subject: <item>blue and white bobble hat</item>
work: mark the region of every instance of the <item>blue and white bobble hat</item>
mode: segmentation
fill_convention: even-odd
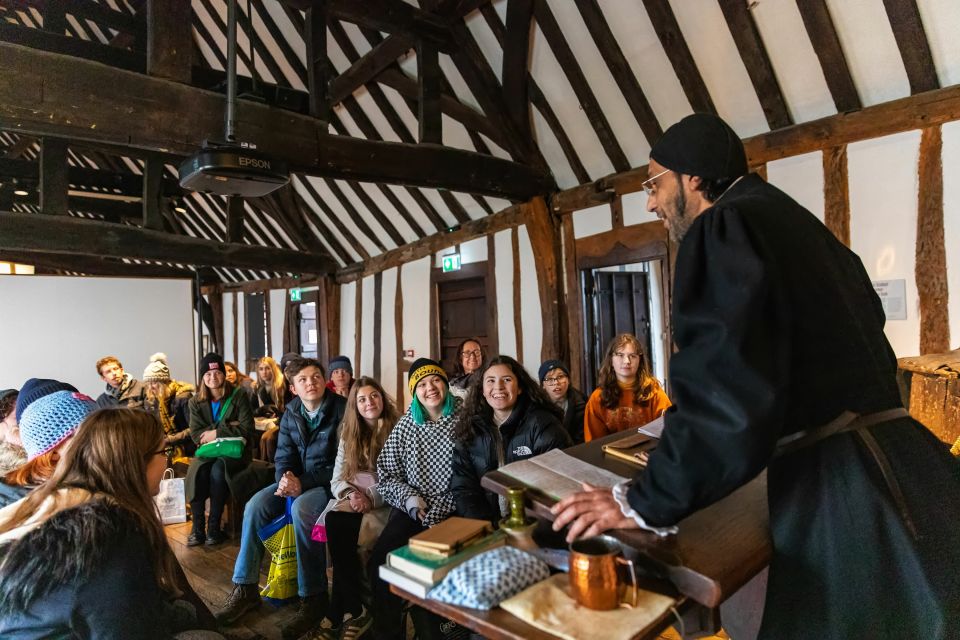
[[[41,397],[30,404],[24,411],[19,423],[21,440],[29,461],[53,449],[72,435],[84,419],[97,408],[95,402],[89,397],[81,393],[63,390]]]

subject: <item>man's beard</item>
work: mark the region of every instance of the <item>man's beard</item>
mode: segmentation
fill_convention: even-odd
[[[674,242],[680,243],[692,224],[693,218],[687,215],[686,210],[686,199],[685,194],[681,188],[671,203],[674,209],[674,216],[667,218],[669,235]]]

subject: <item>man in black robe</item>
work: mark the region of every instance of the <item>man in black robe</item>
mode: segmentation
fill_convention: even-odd
[[[748,171],[743,145],[729,126],[714,115],[695,114],[672,126],[652,149],[647,183],[648,209],[657,213],[678,245],[672,316],[676,346],[670,368],[673,407],[666,413],[663,436],[646,469],[632,482],[606,491],[591,488],[556,505],[556,530],[570,524],[568,540],[613,528],[646,528],[666,537],[688,515],[722,498],[767,468],[773,554],[760,637],[777,639],[960,638],[960,465],[933,435],[904,412],[895,380],[897,361],[883,333],[884,313],[860,259],[794,200]]]

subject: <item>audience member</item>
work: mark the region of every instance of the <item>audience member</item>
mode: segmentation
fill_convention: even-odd
[[[143,372],[143,382],[146,388],[144,403],[144,409],[153,414],[163,427],[166,445],[174,448],[169,458],[172,460],[191,456],[196,448],[190,436],[189,426],[189,401],[194,395],[196,387],[192,384],[171,379],[166,354],[157,353],[150,357],[150,362]]]
[[[515,358],[503,355],[494,357],[473,376],[464,405],[457,418],[456,435],[457,443],[453,454],[451,488],[456,501],[456,512],[459,516],[488,520],[496,525],[502,517],[510,515],[506,499],[482,488],[480,482],[485,474],[512,462],[532,457],[552,449],[570,446],[571,440],[561,424],[562,412]]]
[[[399,417],[396,407],[377,381],[368,377],[361,377],[355,382],[348,397],[346,413],[340,427],[340,439],[331,487],[336,506],[327,513],[325,520],[328,546],[334,569],[334,578],[328,617],[333,624],[328,637],[358,638],[371,625],[372,617],[369,611],[365,612],[361,597],[361,577],[364,563],[385,525],[390,510],[378,491],[376,469],[377,458]]]
[[[451,392],[461,399],[465,398],[470,381],[470,376],[482,366],[486,356],[478,338],[467,338],[458,345],[456,357],[454,364],[454,375],[449,384]]]
[[[379,579],[378,567],[385,563],[388,553],[406,544],[410,537],[444,520],[454,511],[455,503],[449,487],[454,439],[455,415],[462,402],[450,392],[445,371],[433,360],[422,358],[413,363],[409,372],[409,388],[414,397],[409,408],[387,438],[377,461],[380,494],[392,508],[387,523],[371,553],[367,569],[373,592],[375,638],[403,638],[405,633],[400,623],[402,600],[390,592],[387,584]]]
[[[586,399],[582,392],[570,384],[569,369],[565,363],[559,360],[546,360],[539,369],[539,381],[549,397],[563,412],[563,425],[574,444],[584,443],[584,418]]]
[[[239,437],[244,438],[244,451],[240,458],[221,457],[209,458],[193,457],[190,463],[185,483],[186,500],[190,503],[193,523],[187,546],[216,545],[225,541],[227,536],[221,529],[221,520],[233,476],[248,466],[252,458],[254,426],[251,409],[246,395],[226,381],[224,360],[218,354],[208,353],[200,363],[201,378],[198,384],[198,393],[188,402],[191,438],[198,447],[220,438]],[[205,504],[208,497],[210,501],[209,512],[205,520]]]
[[[87,417],[63,452],[63,457],[50,480],[24,499],[0,510],[0,633],[3,638],[119,638],[166,639],[185,629],[215,628],[213,618],[187,582],[169,546],[152,498],[157,492],[166,464],[163,430],[154,417],[144,412],[119,409],[96,411]],[[69,404],[86,411],[95,403],[62,390],[31,404],[25,413],[25,419],[42,404],[46,411],[58,406],[61,414]],[[220,638],[217,634],[194,635],[190,637]]]
[[[326,615],[328,606],[325,544],[311,540],[313,526],[331,498],[330,488],[337,452],[337,428],[344,415],[346,400],[337,394],[326,392],[323,366],[314,359],[297,357],[287,364],[284,374],[292,382],[296,397],[287,404],[281,422],[278,447],[275,459],[277,482],[261,490],[250,499],[244,511],[240,550],[234,567],[234,589],[217,618],[228,625],[260,604],[258,581],[264,549],[257,530],[283,513],[287,497],[294,498],[292,513],[296,537],[299,594],[302,600],[298,612],[281,630],[283,638],[298,638],[320,622]]]
[[[255,407],[255,396],[254,381],[248,376],[239,370],[233,362],[229,361],[224,361],[226,380],[233,386],[241,389],[248,397],[251,407]]]
[[[258,378],[254,386],[253,407],[256,417],[280,417],[283,413],[286,403],[285,397],[287,385],[282,372],[276,361],[268,355],[259,360],[257,367],[257,374]]]
[[[651,375],[641,344],[633,334],[623,333],[613,338],[609,344],[602,362],[599,374],[599,387],[591,394],[585,409],[585,440],[588,441],[630,428],[642,426],[659,417],[672,404],[657,380]]]
[[[27,457],[20,438],[15,409],[18,392],[15,388],[0,392],[0,477],[4,476],[10,471],[20,466],[26,462]],[[4,488],[0,485],[0,494],[4,494]],[[0,496],[0,503],[4,500]]]
[[[105,385],[105,391],[97,399],[97,406],[104,408],[111,407],[142,408],[145,396],[145,388],[140,382],[124,371],[123,366],[115,356],[106,356],[97,361],[96,366],[97,371]]]
[[[0,488],[0,503],[7,504],[19,499],[46,481],[52,476],[60,458],[60,449],[74,433],[83,419],[96,408],[94,401],[85,395],[63,388],[74,389],[69,385],[52,380],[40,380],[32,379],[25,384],[18,397],[18,403],[26,399],[19,423],[20,436],[27,458],[25,463],[7,473]]]
[[[328,365],[329,380],[327,384],[327,389],[344,397],[348,397],[353,381],[353,371],[350,359],[344,355],[340,355],[333,358]]]

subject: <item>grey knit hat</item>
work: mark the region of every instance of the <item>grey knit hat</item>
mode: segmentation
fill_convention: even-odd
[[[166,354],[160,352],[153,354],[150,358],[150,364],[145,368],[142,379],[143,382],[169,382],[171,378],[168,366],[166,362],[167,358]]]

